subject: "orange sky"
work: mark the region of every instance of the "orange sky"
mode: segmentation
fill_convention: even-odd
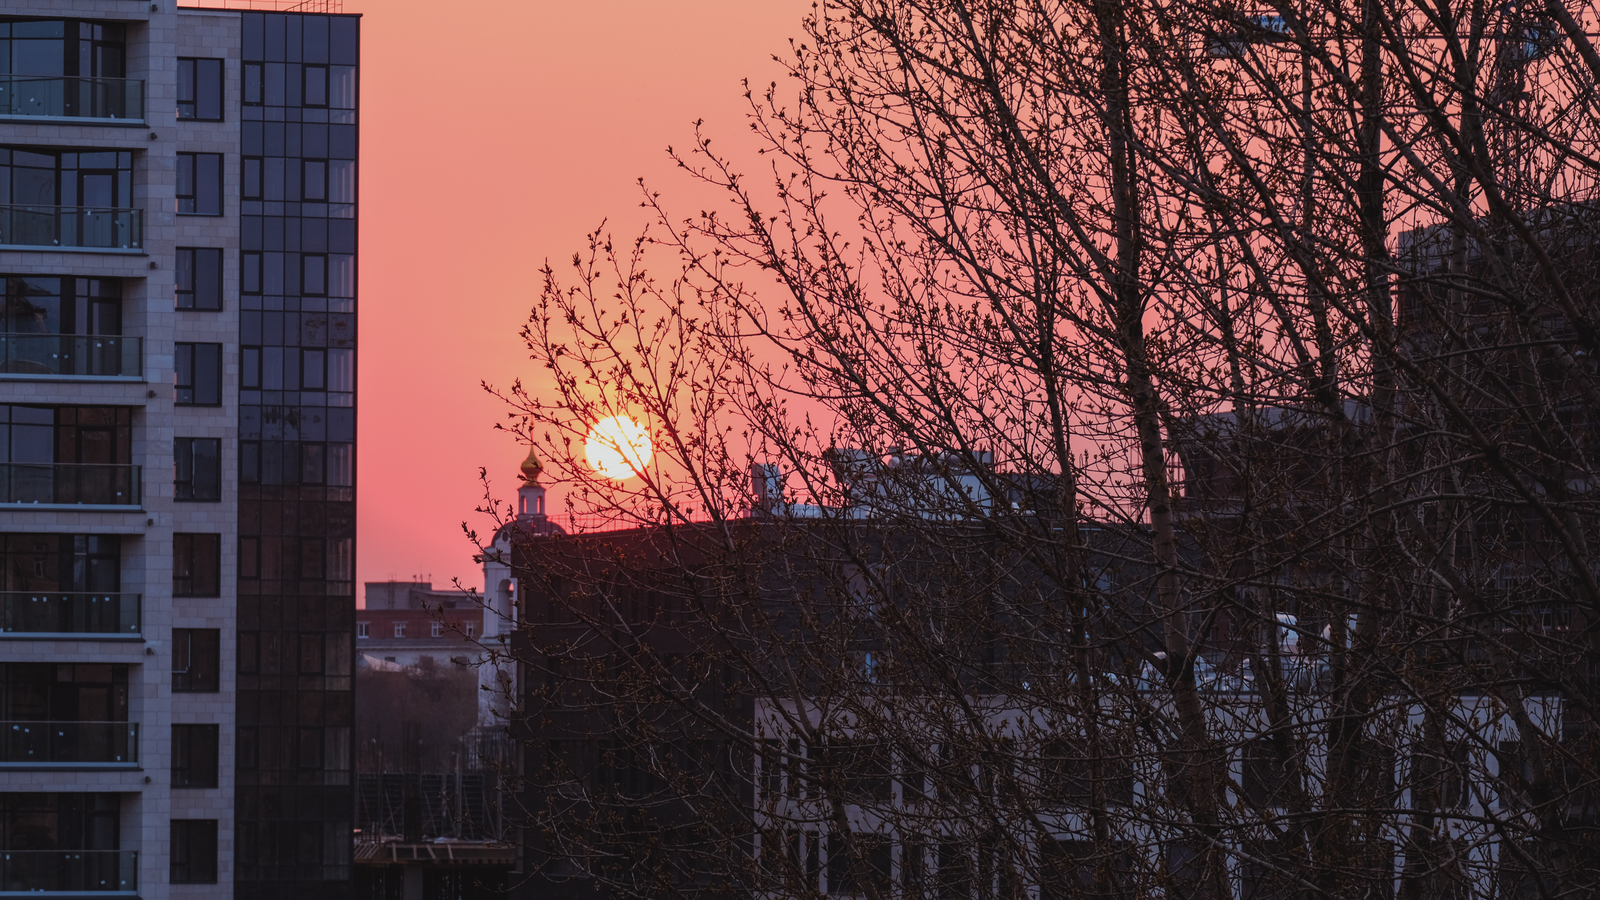
[[[740,78],[762,85],[780,76],[771,55],[784,52],[810,0],[562,0],[480,0],[449,4],[416,0],[344,0],[344,11],[364,13],[362,88],[358,580],[429,578],[439,587],[455,578],[482,587],[460,526],[481,499],[478,468],[487,467],[501,500],[514,496],[516,466],[526,452],[492,427],[506,409],[478,386],[539,378],[516,336],[539,289],[537,271],[546,259],[563,266],[602,219],[618,238],[633,237],[644,221],[635,180],[642,176],[684,215],[713,200],[677,172],[665,155],[666,145],[686,146],[697,117],[724,150],[749,144]]]

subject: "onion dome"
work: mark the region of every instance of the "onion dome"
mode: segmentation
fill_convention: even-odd
[[[537,484],[544,467],[530,446],[530,452],[520,466],[523,480],[529,484]]]

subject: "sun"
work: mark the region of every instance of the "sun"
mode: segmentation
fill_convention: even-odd
[[[589,431],[586,444],[586,453],[589,464],[604,477],[619,481],[641,474],[653,455],[653,448],[648,432],[628,416],[615,416],[597,422]]]

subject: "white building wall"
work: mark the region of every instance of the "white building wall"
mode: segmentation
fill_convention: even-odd
[[[127,77],[145,80],[145,119],[141,122],[38,123],[22,117],[0,117],[0,144],[128,150],[134,152],[133,203],[144,214],[143,247],[137,251],[47,249],[0,250],[0,272],[120,278],[123,286],[123,334],[144,338],[144,372],[141,381],[0,376],[0,404],[124,406],[133,408],[133,461],[142,467],[142,503],[126,509],[27,508],[0,502],[0,532],[122,534],[121,591],[143,595],[141,638],[34,639],[0,634],[0,662],[123,663],[130,665],[130,721],[140,725],[138,769],[65,771],[0,769],[0,791],[117,792],[123,795],[120,847],[139,852],[138,895],[145,898],[232,896],[236,640],[237,444],[239,361],[239,189],[241,20],[237,13],[179,9],[169,0],[146,4],[124,0],[8,0],[0,16],[101,19],[127,24]],[[172,535],[176,532],[222,533],[221,598],[172,598]],[[173,502],[173,437],[220,437],[223,446],[221,503]],[[215,884],[169,885],[169,837],[172,818],[218,819],[218,878]],[[223,343],[223,404],[219,407],[174,407],[174,341]],[[218,693],[172,693],[171,669],[173,628],[213,628],[221,630],[221,681]],[[178,246],[224,247],[222,312],[174,310],[175,250]],[[218,788],[171,788],[171,726],[175,723],[214,723],[220,726]],[[181,56],[225,58],[224,122],[176,121],[177,59]],[[224,215],[217,217],[176,215],[176,154],[181,151],[224,153]]]

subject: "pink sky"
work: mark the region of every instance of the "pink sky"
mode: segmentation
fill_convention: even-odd
[[[489,0],[458,4],[404,0],[344,0],[344,11],[363,13],[358,564],[359,581],[420,578],[477,585],[479,576],[460,526],[482,499],[478,468],[487,468],[501,500],[514,495],[516,467],[527,451],[491,428],[507,410],[478,386],[482,380],[507,387],[518,376],[535,386],[539,377],[516,336],[538,291],[537,271],[547,258],[561,268],[603,218],[617,238],[633,237],[645,221],[635,180],[641,176],[686,215],[713,200],[674,169],[664,147],[688,145],[696,118],[724,150],[749,142],[740,78],[761,86],[781,75],[771,55],[785,53],[808,0],[588,0],[584,2]]]

